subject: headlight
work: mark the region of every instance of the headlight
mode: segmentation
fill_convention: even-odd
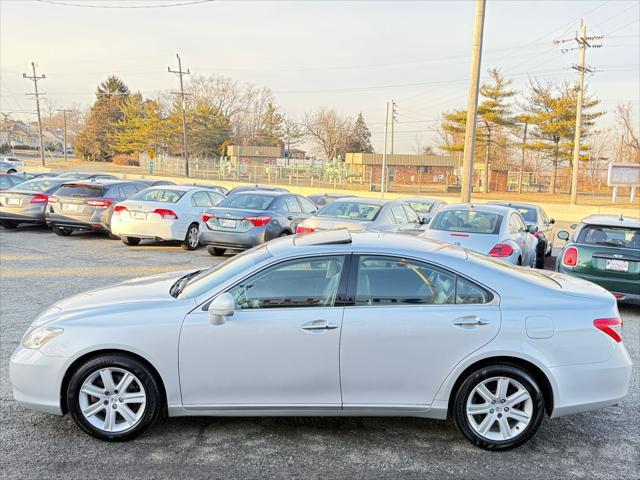
[[[34,349],[38,349],[51,340],[63,332],[63,328],[47,327],[43,326],[28,330],[22,339],[21,343],[25,348]]]

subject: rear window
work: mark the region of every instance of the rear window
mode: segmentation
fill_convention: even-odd
[[[596,225],[586,225],[580,231],[578,238],[578,243],[616,247],[640,249],[640,229],[628,227],[600,226]]]
[[[474,233],[489,234],[498,234],[502,220],[502,215],[493,213],[474,210],[446,210],[437,214],[430,226],[431,229],[449,231]]]
[[[20,190],[39,192],[45,192],[49,193],[57,189],[60,185],[60,181],[54,181],[49,178],[39,178],[24,182],[19,186]]]
[[[274,196],[264,195],[258,195],[250,193],[239,193],[226,198],[217,205],[217,207],[226,208],[232,208],[252,210],[267,210],[275,198]]]
[[[100,186],[95,186],[80,184],[77,185],[73,184],[66,184],[59,189],[55,192],[56,196],[63,197],[95,198],[104,196],[104,189]]]
[[[316,215],[320,217],[329,217],[363,221],[374,221],[382,207],[380,205],[336,200],[326,205],[320,209]]]
[[[167,203],[177,203],[186,192],[184,191],[169,189],[145,189],[130,198],[132,200],[147,201]]]
[[[404,202],[410,205],[413,210],[419,213],[429,213],[433,207],[434,203],[432,202],[425,202],[407,201],[409,202]]]

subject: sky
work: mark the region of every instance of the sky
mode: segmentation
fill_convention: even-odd
[[[92,104],[96,86],[110,74],[118,74],[132,90],[151,96],[178,88],[176,76],[167,72],[167,67],[176,68],[176,52],[193,75],[224,75],[237,80],[271,88],[282,111],[296,119],[321,106],[354,116],[361,111],[371,130],[374,149],[382,151],[386,101],[395,100],[398,112],[394,144],[396,153],[414,153],[417,144],[438,146],[435,130],[443,112],[467,105],[475,3],[469,0],[431,1],[212,1],[176,6],[186,0],[92,0],[0,0],[0,110],[18,118],[35,118],[35,101],[24,94],[33,90],[33,83],[21,77],[33,60],[46,78],[38,86],[59,109]],[[605,35],[600,47],[587,50],[587,64],[596,71],[587,77],[588,90],[602,100],[602,109],[608,112],[600,121],[601,128],[613,124],[613,110],[618,103],[632,103],[636,119],[640,110],[640,1],[510,1],[488,0],[486,9],[482,69],[498,66],[518,91],[525,91],[529,79],[576,82],[577,72],[570,67],[578,61],[578,54],[574,40],[556,45],[552,41],[572,38],[582,17],[591,35]],[[157,8],[102,8],[151,6]]]

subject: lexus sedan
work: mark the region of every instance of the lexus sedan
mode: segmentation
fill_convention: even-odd
[[[425,237],[451,243],[500,260],[517,265],[532,267],[536,265],[538,239],[533,235],[538,229],[534,226],[527,227],[521,215],[513,208],[504,206],[481,204],[456,204],[443,207],[435,216],[424,235]]]
[[[301,234],[317,231],[339,229],[381,231],[406,233],[417,235],[424,232],[422,222],[416,212],[407,204],[403,201],[353,197],[335,200],[325,205],[314,215],[297,227],[296,233]]]
[[[7,229],[12,229],[23,223],[34,224],[45,224],[45,217],[49,199],[49,196],[59,189],[68,179],[52,177],[42,177],[23,182],[5,191],[0,194],[0,225]]]
[[[297,226],[316,212],[317,208],[310,200],[303,196],[279,191],[260,191],[246,190],[232,194],[215,207],[207,210],[202,216],[201,229],[201,243],[205,244],[209,253],[213,256],[223,256],[227,250],[245,250],[261,244],[277,237],[293,234]]]
[[[208,269],[143,277],[71,297],[45,310],[32,323],[11,358],[9,372],[15,400],[27,408],[58,415],[69,414],[82,430],[102,440],[130,440],[148,429],[164,411],[170,416],[410,416],[453,420],[463,435],[475,445],[496,451],[515,447],[532,438],[546,414],[551,418],[615,405],[628,393],[632,363],[622,341],[622,323],[614,297],[600,286],[558,273],[521,269],[450,245],[406,235],[338,230],[276,239]]]
[[[180,241],[184,250],[195,250],[200,244],[200,231],[199,224],[203,213],[209,208],[218,204],[225,196],[208,189],[191,186],[176,185],[151,187],[140,192],[129,199],[116,205],[114,209],[114,214],[111,224],[112,233],[120,237],[123,243],[130,246],[138,245],[142,239],[147,239],[165,241]]]

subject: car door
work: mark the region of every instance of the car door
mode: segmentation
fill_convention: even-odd
[[[286,215],[285,219],[286,218],[289,223],[288,225],[292,232],[295,232],[297,225],[303,222],[309,215],[303,212],[300,204],[295,196],[291,195],[284,198],[284,203],[283,203]]]
[[[339,369],[339,344],[344,307],[336,306],[340,289],[346,285],[346,267],[351,257],[340,255],[321,255],[284,261],[266,268],[239,282],[227,291],[234,296],[236,307],[234,315],[221,325],[209,325],[207,312],[199,308],[188,314],[184,322],[180,339],[179,367],[183,402],[186,408],[192,407],[233,405],[247,407],[332,408],[339,409],[341,404]]]
[[[509,219],[509,224],[508,226],[510,239],[517,244],[521,251],[523,256],[522,260],[522,264],[526,266],[527,254],[527,250],[525,234],[525,228],[526,228],[524,223],[518,214],[512,213]]]
[[[208,209],[214,206],[214,205],[207,191],[198,191],[192,194],[191,201],[191,212],[194,220],[199,222],[202,218],[202,214]]]
[[[497,298],[487,289],[453,272],[413,259],[393,256],[361,255],[353,257],[348,297],[355,299],[355,305],[345,307],[340,350],[340,365],[343,405],[345,409],[367,407],[399,407],[411,409],[424,409],[431,403],[442,383],[455,366],[467,356],[493,339],[499,331],[501,319]]]

